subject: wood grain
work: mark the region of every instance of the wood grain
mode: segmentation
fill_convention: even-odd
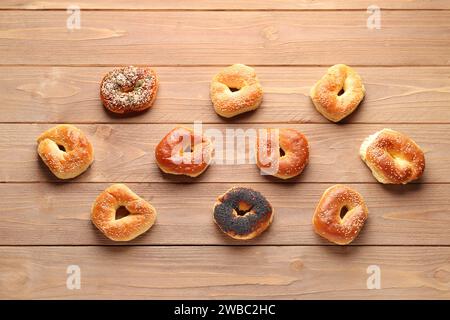
[[[2,99],[2,113],[1,122],[60,122],[93,123],[191,123],[198,119],[206,123],[226,123],[231,121],[217,116],[212,107],[209,95],[210,78],[222,67],[155,67],[161,82],[157,100],[149,112],[131,117],[118,117],[106,112],[99,99],[99,83],[103,76],[111,67],[1,67],[0,72],[0,95]],[[363,77],[367,95],[357,111],[343,123],[450,123],[450,67],[401,67],[397,68],[369,67],[358,67],[357,70]],[[232,119],[233,123],[250,122],[254,123],[287,122],[330,123],[317,112],[308,96],[310,88],[326,71],[327,67],[257,67],[256,70],[265,91],[263,104],[257,111]]]
[[[303,1],[285,0],[220,1],[154,0],[108,1],[6,0],[0,2],[0,197],[0,299],[78,299],[82,298],[131,299],[208,299],[251,298],[274,299],[450,299],[450,139],[450,1],[400,0]],[[271,127],[294,127],[307,135],[311,148],[310,163],[301,177],[287,181],[260,175],[254,164],[213,165],[197,179],[162,174],[154,162],[154,147],[169,130],[179,123],[191,125],[201,119],[205,129],[244,129]],[[422,179],[406,186],[386,186],[378,184],[357,154],[362,139],[386,126],[410,135],[426,152],[426,171]],[[90,207],[96,196],[113,182],[124,182],[155,206],[159,214],[154,228],[130,243],[112,243],[89,222]],[[333,183],[345,182],[362,193],[369,207],[369,220],[354,244],[344,247],[335,246],[313,233],[310,218],[323,191]],[[275,207],[275,222],[261,237],[248,242],[238,242],[222,234],[212,220],[212,206],[216,197],[237,183],[261,191]],[[155,106],[144,114],[123,118],[106,113],[98,98],[99,81],[104,73],[116,65],[152,65],[161,77],[161,87]],[[36,154],[36,136],[56,123],[74,123],[87,134],[95,149],[95,163],[84,175],[66,182],[55,179]],[[309,87],[335,62],[353,65],[363,77],[368,94],[358,110],[342,124],[331,124],[316,112],[308,96]],[[243,63],[254,66],[266,92],[261,109],[228,121],[213,113],[208,92],[211,77],[224,65]],[[67,265],[81,266],[82,290],[66,289]],[[81,30],[67,30],[68,5],[81,6]],[[381,267],[381,290],[368,290],[366,284],[370,264]],[[367,29],[368,6],[375,4],[381,8],[381,29]]]
[[[96,9],[156,10],[260,10],[316,10],[347,9],[360,9],[365,10],[375,2],[371,0],[353,0],[349,1],[321,0],[310,0],[306,1],[290,0],[257,0],[235,1],[212,0],[204,1],[174,0],[153,0],[103,1],[77,0],[76,3],[81,9]],[[442,0],[424,1],[426,0],[377,0],[376,5],[383,9],[450,9],[450,5],[448,1]],[[66,9],[69,5],[73,5],[74,1],[47,0],[45,1],[27,0],[3,0],[0,4],[0,8],[5,9]]]
[[[449,65],[450,27],[450,11],[421,11],[419,15],[408,11],[383,11],[381,30],[369,30],[365,24],[369,13],[352,11],[272,12],[190,12],[138,12],[94,11],[82,12],[82,29],[70,31],[66,27],[67,13],[63,11],[0,11],[1,30],[0,35],[0,64],[84,65],[115,64],[188,65],[220,65],[240,62],[251,65],[331,65],[337,63],[353,65]]]
[[[0,245],[155,245],[331,245],[312,231],[311,218],[316,206],[323,192],[331,184],[271,184],[267,183],[251,184],[239,184],[250,187],[263,193],[273,206],[275,211],[274,221],[270,228],[258,238],[248,242],[235,241],[220,232],[212,218],[212,208],[216,198],[234,184],[203,183],[199,184],[145,183],[127,185],[134,191],[153,204],[158,213],[157,221],[150,231],[129,243],[119,243],[110,241],[99,232],[90,222],[90,212],[93,201],[109,184],[75,183],[63,184],[57,183],[41,183],[37,184],[0,184],[0,193],[2,197],[2,207],[0,211]],[[360,192],[364,197],[369,210],[369,219],[360,235],[353,243],[357,245],[450,245],[450,235],[448,226],[450,222],[450,210],[448,206],[450,195],[450,185],[426,185],[384,186],[376,184],[349,185]]]
[[[299,177],[286,181],[261,175],[255,164],[248,162],[248,152],[243,148],[239,148],[244,164],[237,164],[238,154],[227,158],[226,153],[218,150],[233,150],[231,146],[225,148],[225,144],[233,139],[226,140],[226,130],[237,133],[241,130],[240,134],[268,126],[257,124],[251,125],[247,124],[239,125],[231,124],[203,125],[203,131],[217,130],[224,136],[216,142],[216,154],[218,159],[222,153],[224,160],[222,164],[214,164],[204,173],[196,179],[186,177],[163,174],[155,164],[154,149],[156,145],[175,125],[171,124],[93,124],[91,125],[76,125],[87,134],[95,149],[95,160],[90,169],[72,181],[79,182],[253,182],[360,182],[377,183],[370,171],[359,157],[360,144],[367,136],[385,127],[384,125],[365,125],[349,124],[345,125],[327,124],[270,124],[271,127],[288,127],[298,129],[306,135],[310,144],[310,163]],[[0,182],[11,182],[57,181],[41,161],[36,151],[36,137],[45,130],[53,126],[49,124],[1,124],[0,129]],[[406,133],[420,145],[426,154],[426,169],[423,177],[415,182],[438,183],[450,183],[450,141],[442,138],[450,136],[450,125],[434,125],[416,124],[389,126],[395,130]],[[234,147],[237,151],[237,138]],[[224,148],[219,148],[222,141]],[[247,139],[247,148],[250,143]]]
[[[300,247],[252,247],[53,247],[0,247],[0,281],[2,287],[0,298],[71,299],[89,298],[126,299],[201,299],[259,298],[264,299],[308,299],[317,298],[340,299],[450,299],[450,247]],[[66,289],[67,267],[74,264],[81,268],[81,290],[70,290]],[[366,269],[371,265],[379,266],[381,273],[381,290],[368,290],[366,282],[369,276]]]

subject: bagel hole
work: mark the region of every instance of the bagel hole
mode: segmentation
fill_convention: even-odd
[[[286,154],[284,150],[280,147],[279,150],[280,157],[286,156],[284,155]]]
[[[391,151],[387,151],[396,164],[402,167],[407,167],[409,166],[409,162],[405,159],[404,160],[403,155],[396,152]]]
[[[348,212],[349,210],[350,209],[346,206],[343,206],[340,211],[340,218],[343,219],[344,219],[344,218]]]
[[[240,201],[238,204],[237,208],[235,208],[235,210],[238,216],[243,216],[250,212],[253,207],[249,204],[243,201]]]
[[[120,206],[116,211],[115,216],[115,220],[119,220],[128,216],[130,213],[124,206]]]
[[[193,151],[192,147],[190,146],[192,145],[188,145],[186,146],[180,150],[180,154],[183,155],[185,153],[192,153]]]
[[[186,147],[183,152],[185,153],[189,153],[193,152],[192,148],[190,145]]]
[[[66,152],[66,150],[64,146],[59,144],[57,144],[57,145],[59,149],[60,150],[64,152]]]
[[[342,88],[338,93],[337,95],[340,96],[342,96],[345,92],[346,91]]]
[[[232,92],[235,92],[240,90],[240,88],[230,87],[229,86],[229,90]]]
[[[135,87],[136,86],[123,86],[121,89],[123,93],[129,93],[133,91],[134,91]]]

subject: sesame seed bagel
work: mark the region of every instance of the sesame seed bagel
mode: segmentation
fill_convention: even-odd
[[[61,179],[68,179],[73,178],[81,174],[88,169],[94,159],[94,151],[92,146],[83,132],[79,129],[72,125],[64,124],[52,128],[42,133],[37,139],[38,146],[37,151],[41,159],[55,176]]]
[[[305,168],[309,160],[309,145],[305,136],[300,132],[294,129],[265,129],[258,130],[256,146],[257,158],[257,165],[263,174],[272,175],[282,179],[288,179],[299,175]]]
[[[117,68],[107,73],[102,80],[100,88],[100,96],[105,108],[114,113],[121,114],[143,111],[151,107],[155,99],[159,85],[159,81],[155,71],[149,68],[143,68],[131,66]]]
[[[365,94],[365,89],[359,74],[350,67],[343,64],[338,64],[329,68],[326,75],[325,75],[311,88],[310,95],[313,103],[317,110],[325,117],[331,121],[338,122],[352,113],[358,106],[363,99]]]
[[[418,145],[410,138],[404,134],[390,129],[384,129],[367,137],[361,145],[360,150],[360,154],[361,158],[371,170],[374,177],[380,182],[384,184],[405,184],[422,176],[425,168],[425,158],[424,153]]]
[[[220,196],[214,206],[214,221],[225,234],[235,239],[242,240],[247,240],[255,238],[269,227],[273,219],[273,211],[272,207],[262,194],[249,188],[239,187],[233,187],[224,194]]]
[[[351,243],[358,235],[365,223],[368,217],[368,210],[363,198],[358,192],[344,185],[334,185],[326,190],[323,194],[314,213],[312,221],[315,232],[331,242],[341,245],[345,245]]]
[[[152,227],[156,219],[156,211],[152,205],[137,195],[124,184],[114,184],[109,187],[96,198],[91,210],[91,219],[93,223],[105,236],[114,241],[128,241],[133,239],[142,234]],[[116,219],[116,211],[121,207],[125,207],[129,214],[119,219]]]
[[[216,75],[214,77],[211,84],[210,93],[211,99],[216,113],[223,117],[229,118],[258,108],[262,101],[263,91],[255,72],[253,68],[247,66],[242,64],[235,64],[225,68]]]

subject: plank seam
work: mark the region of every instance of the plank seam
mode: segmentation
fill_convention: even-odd
[[[232,123],[222,122],[216,122],[202,121],[202,124],[207,125],[218,125],[225,126],[229,124],[233,126],[242,125],[254,125],[277,124],[289,125],[293,124],[310,125],[324,125],[331,124],[328,122],[311,122],[289,121],[283,122],[266,122],[262,121],[248,122],[236,122]],[[72,124],[81,125],[94,125],[98,124],[107,125],[142,125],[151,124],[158,125],[165,124],[169,125],[186,124],[191,124],[195,121],[160,122],[153,121],[143,122],[106,122],[102,121],[94,122],[71,122]],[[399,125],[449,125],[450,121],[448,122],[394,122],[357,122],[347,123],[344,125],[383,125],[381,124],[390,125],[392,124]],[[31,121],[17,122],[13,121],[9,122],[4,122],[0,121],[0,125],[32,125],[55,124],[67,123],[64,121]],[[123,121],[126,117],[122,119],[119,119]]]
[[[48,181],[40,180],[38,181],[0,181],[0,185],[3,184],[36,184],[40,183],[63,184],[95,184],[116,183],[121,182],[129,184],[153,184],[157,183],[174,184],[200,184],[198,183],[207,184],[224,184],[231,183],[258,184],[304,184],[337,184],[339,183],[367,185],[376,185],[381,183],[376,181],[370,182],[335,181],[315,182],[289,181],[248,181],[244,182],[240,181],[127,181],[123,182],[123,180],[105,181],[58,181],[60,180]],[[409,185],[450,185],[450,182],[410,182]],[[180,177],[181,180],[185,177]]]
[[[270,8],[264,9],[239,9],[235,8],[231,9],[192,9],[186,8],[178,9],[180,8],[168,9],[170,8],[162,9],[136,8],[83,8],[79,8],[83,11],[100,12],[98,11],[107,12],[252,12],[256,13],[261,12],[366,12],[367,8],[325,9],[316,8],[306,9],[274,9]],[[409,12],[419,11],[420,12],[429,11],[431,12],[450,11],[450,8],[429,8],[425,9],[415,8],[386,8],[380,7],[380,9],[384,11]],[[64,11],[68,8],[0,8],[0,12],[2,11],[9,12],[7,11],[28,12]]]
[[[160,248],[167,247],[334,247],[338,248],[355,247],[422,247],[420,248],[435,247],[450,248],[450,245],[420,245],[398,244],[350,244],[345,247],[341,247],[332,243],[328,244],[163,244],[165,245],[157,244],[154,245],[150,244],[82,244],[75,244],[71,245],[61,244],[54,244],[50,245],[42,244],[16,245],[0,245],[0,249],[4,247],[69,247],[67,248],[76,247],[162,247]]]
[[[214,122],[202,121],[202,124],[214,124],[224,126],[229,125],[233,126],[242,125],[251,125],[253,124],[258,125],[271,124],[288,125],[293,124],[316,125],[343,125],[350,126],[354,125],[358,126],[366,124],[366,125],[377,124],[388,124],[411,125],[423,124],[424,125],[440,125],[445,126],[450,124],[449,122],[356,122],[348,123],[342,122],[338,124],[333,123],[329,122],[311,122],[291,121],[279,122],[281,121],[267,122],[260,121],[250,122],[245,121],[237,122]],[[77,121],[75,122],[70,122],[74,125],[89,125],[102,124],[121,125],[125,125],[166,124],[170,125],[184,123],[186,124],[195,122],[194,121],[162,122],[155,122],[151,121],[147,122],[129,122],[131,121],[123,122],[81,122]],[[23,125],[54,124],[58,124],[64,121],[47,121],[39,122],[31,121],[29,122],[0,122],[0,125]],[[118,121],[126,119],[126,115],[122,118],[118,118]]]
[[[27,64],[21,64],[13,63],[9,64],[5,63],[0,63],[0,68],[21,67],[65,67],[69,68],[86,67],[122,67],[130,65],[128,64],[78,64]],[[449,68],[450,64],[393,64],[387,65],[379,64],[375,65],[367,64],[352,64],[352,67],[357,68],[433,68]],[[284,68],[295,67],[326,68],[330,67],[330,64],[252,64],[251,66],[256,68],[261,67],[275,67]],[[152,64],[152,67],[183,67],[188,68],[211,67],[225,67],[231,64]],[[149,65],[147,64],[143,64],[135,63],[132,65],[139,67],[144,67]]]

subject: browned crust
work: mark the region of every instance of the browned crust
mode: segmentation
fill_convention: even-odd
[[[68,179],[76,177],[85,171],[90,166],[94,159],[94,152],[91,144],[83,132],[74,126],[63,124],[52,128],[42,133],[37,139],[38,146],[37,151],[42,160],[54,175],[61,179]],[[65,151],[60,150],[58,145],[63,146]]]
[[[361,78],[358,73],[348,66],[340,63],[329,68],[326,75],[325,75],[311,88],[310,95],[313,103],[317,110],[330,121],[337,122],[348,116],[350,114],[356,109],[364,97],[365,93],[365,89]],[[338,94],[342,88],[346,92],[340,96]]]
[[[382,183],[397,184],[405,184],[422,176],[425,169],[425,157],[423,152],[419,146],[410,138],[404,134],[390,129],[384,129],[377,133],[375,138],[365,147],[361,154],[362,158],[372,171],[375,178]]]
[[[314,213],[312,221],[315,232],[321,236],[334,243],[341,245],[345,245],[351,243],[357,236],[363,227],[368,216],[368,210],[363,198],[358,192],[344,185],[334,185],[326,190],[323,194]],[[343,207],[348,207],[348,212],[341,220],[340,213]]]
[[[116,70],[122,70],[129,67],[124,67],[122,68],[118,68],[106,74],[103,78],[100,87],[100,97],[103,104],[105,108],[114,113],[121,114],[131,113],[144,111],[152,106],[156,98],[159,87],[159,79],[156,73],[153,69],[149,68],[145,68],[135,67],[138,71],[138,75],[136,80],[131,86],[135,86],[137,81],[141,80],[150,75],[153,79],[152,85],[147,88],[148,98],[143,100],[142,102],[134,102],[120,103],[117,98],[117,95],[109,91],[104,87],[104,83],[107,78]]]
[[[138,196],[133,192],[124,184],[114,184],[101,193],[96,199],[92,207],[91,214],[91,219],[94,225],[111,240],[116,241],[128,241],[133,239],[145,232],[153,225],[156,219],[156,211],[152,205]],[[124,206],[130,214],[122,219],[115,220],[116,211],[120,206]]]
[[[300,132],[294,129],[266,129],[266,139],[261,139],[260,131],[258,130],[256,145],[257,159],[257,166],[264,172],[282,179],[288,179],[299,175],[305,168],[309,160],[309,146],[307,138]],[[281,157],[279,151],[280,147],[285,153],[285,155]],[[271,138],[275,138],[278,137],[278,141],[275,141]],[[273,153],[270,152],[273,147]],[[266,169],[272,169],[269,171]],[[264,146],[264,141],[266,142]]]
[[[212,158],[213,146],[211,141],[204,135],[199,136],[194,134],[193,130],[183,127],[176,127],[167,134],[159,143],[155,149],[155,158],[158,165],[163,172],[178,175],[185,175],[195,177],[204,172],[210,164]],[[193,150],[193,153],[185,152],[183,154],[183,159],[173,157],[179,155],[179,149],[183,147],[183,140],[188,142]]]
[[[223,232],[226,234],[230,237],[236,240],[242,240],[244,241],[251,240],[257,237],[265,231],[270,226],[273,221],[273,214],[272,214],[269,219],[270,220],[261,221],[254,231],[243,235],[241,235],[231,231],[227,232]],[[220,226],[215,219],[214,221],[220,228]],[[215,206],[216,206],[221,203],[217,202],[216,202]]]
[[[253,68],[247,66],[242,64],[235,64],[222,70],[216,75],[214,77],[211,84],[210,93],[211,98],[215,111],[221,116],[229,118],[248,111],[255,110],[262,103],[263,91],[255,72]],[[233,93],[229,88],[236,88],[240,90]]]

